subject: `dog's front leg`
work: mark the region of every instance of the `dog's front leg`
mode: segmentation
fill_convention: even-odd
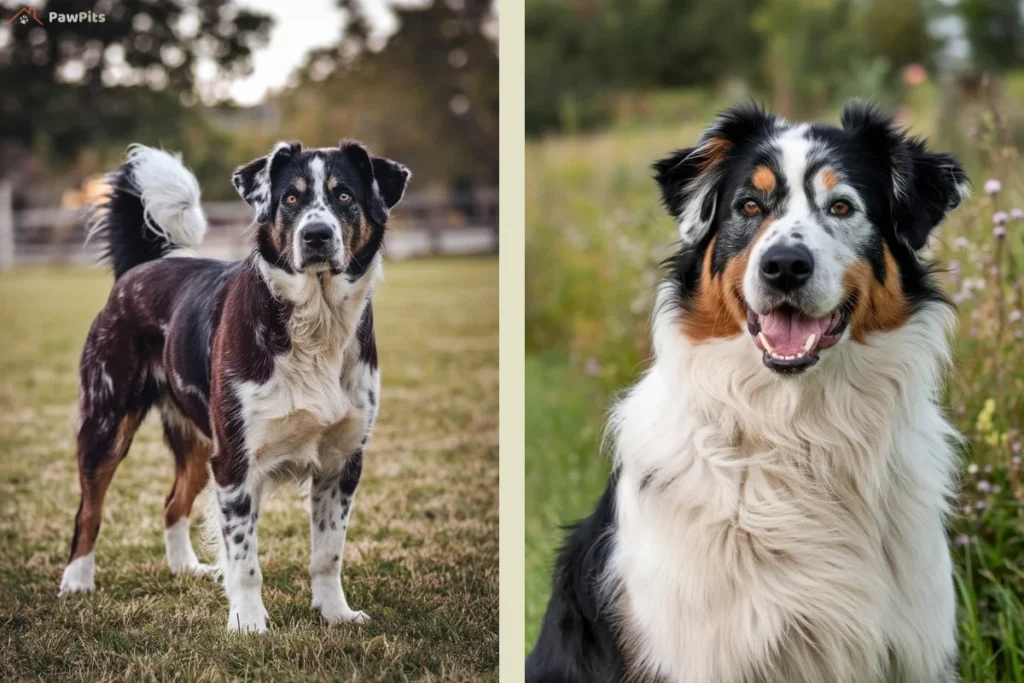
[[[216,490],[217,513],[220,530],[220,565],[223,571],[224,588],[229,604],[228,631],[247,631],[261,633],[266,631],[267,616],[261,596],[262,576],[258,561],[257,525],[259,514],[260,486],[253,483],[251,476],[238,485],[223,487],[218,483]]]
[[[347,530],[354,500],[354,496],[362,471],[363,453],[361,449],[348,455],[338,469],[331,474],[319,473],[312,478],[310,506],[311,548],[310,573],[311,577],[312,605],[329,623],[349,622],[362,624],[368,622],[369,618],[364,612],[351,609],[344,594],[341,578],[342,561]]]

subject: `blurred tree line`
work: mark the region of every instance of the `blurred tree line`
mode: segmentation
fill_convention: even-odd
[[[344,13],[345,29],[337,45],[311,53],[287,86],[253,107],[237,107],[227,98],[231,80],[251,74],[253,53],[267,44],[274,19],[229,0],[97,0],[91,11],[107,15],[103,23],[58,23],[0,26],[0,176],[14,183],[17,203],[53,203],[62,191],[118,164],[128,143],[138,141],[180,151],[198,176],[206,199],[234,199],[230,178],[233,167],[266,152],[277,139],[298,139],[310,146],[328,146],[348,137],[362,139],[377,153],[397,157],[413,168],[417,187],[460,189],[497,183],[497,44],[491,0],[436,0],[423,6],[391,5],[398,29],[385,39],[375,37],[360,0],[336,0]],[[52,12],[72,13],[83,9],[77,0],[46,0],[37,10],[42,19]],[[18,9],[8,6],[4,21]]]
[[[836,100],[855,95],[881,97],[899,88],[906,66],[922,67],[927,73],[955,69],[963,73],[998,73],[1024,65],[1024,25],[1020,0],[714,0],[526,0],[526,133],[588,129],[602,125],[612,119],[618,94],[676,88],[719,89],[734,82],[788,116],[812,115]],[[969,54],[958,56],[953,41],[966,42]]]

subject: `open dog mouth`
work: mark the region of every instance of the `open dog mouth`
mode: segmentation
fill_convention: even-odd
[[[825,316],[813,317],[790,305],[784,305],[760,315],[748,306],[746,307],[748,330],[755,344],[763,353],[763,361],[766,366],[781,374],[797,374],[816,364],[819,359],[819,352],[838,343],[849,322],[849,306],[842,305]]]

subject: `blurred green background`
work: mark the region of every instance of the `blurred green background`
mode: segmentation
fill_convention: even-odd
[[[128,143],[141,142],[179,151],[198,177],[205,201],[237,199],[229,178],[234,167],[266,153],[278,139],[300,140],[307,146],[335,146],[342,137],[361,139],[377,154],[397,158],[415,171],[414,191],[461,192],[497,185],[498,85],[497,62],[497,16],[492,0],[201,0],[53,0],[31,1],[43,23],[7,24],[25,0],[0,0],[0,179],[14,184],[15,208],[75,204],[74,194],[92,178],[119,165]],[[50,12],[71,13],[83,10],[105,14],[103,23],[49,21]]]
[[[1024,172],[1017,148],[1024,142],[1024,18],[1019,0],[763,0],[636,0],[527,0],[527,235],[527,417],[527,651],[535,641],[550,589],[550,572],[565,526],[589,514],[605,484],[609,463],[599,450],[606,413],[616,395],[646,367],[649,356],[649,317],[660,261],[672,253],[676,229],[660,205],[649,164],[677,148],[691,145],[718,110],[753,98],[788,118],[836,121],[843,103],[854,97],[873,101],[938,148],[960,154],[975,184],[975,195],[940,227],[931,254],[944,268],[941,283],[959,306],[960,324],[947,402],[951,417],[966,435],[962,489],[951,531],[959,590],[963,680],[970,682],[1024,682],[1024,494],[1020,480],[1020,429],[1024,421],[1024,210]]]

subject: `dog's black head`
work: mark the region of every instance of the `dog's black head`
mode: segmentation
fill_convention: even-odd
[[[906,135],[892,120],[868,106],[854,103],[842,112],[841,127],[822,124],[792,125],[756,107],[737,108],[724,113],[704,132],[696,147],[681,150],[654,165],[666,206],[679,223],[682,246],[673,263],[683,327],[689,338],[699,341],[748,333],[770,369],[783,374],[796,374],[817,363],[820,352],[849,338],[860,343],[871,332],[897,328],[925,300],[941,297],[917,255],[935,226],[960,203],[968,187],[964,170],[952,155],[931,153],[923,141]]]
[[[355,142],[342,142],[339,147],[303,150],[301,144],[280,142],[269,154],[236,169],[232,181],[239,194],[255,210],[258,227],[257,242],[261,256],[271,265],[289,272],[329,270],[334,273],[362,274],[380,248],[390,210],[403,196],[410,174],[406,167],[389,159],[371,156],[365,147]]]

